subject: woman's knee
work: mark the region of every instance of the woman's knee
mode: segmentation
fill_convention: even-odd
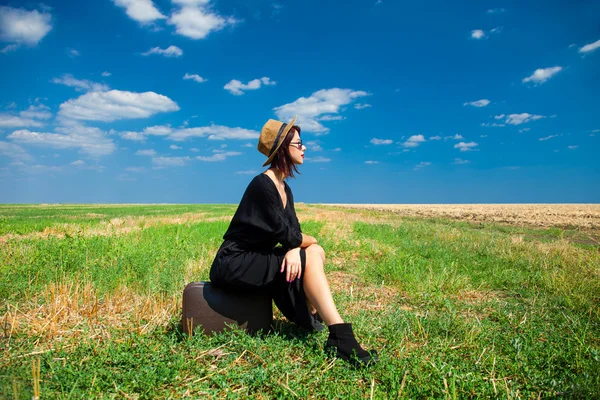
[[[324,250],[321,246],[317,244],[309,245],[306,249],[307,254],[311,254],[318,255],[324,263],[325,259],[325,254]]]

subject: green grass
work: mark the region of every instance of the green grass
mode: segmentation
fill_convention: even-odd
[[[326,268],[335,278],[333,295],[343,316],[353,324],[363,346],[380,350],[381,363],[368,369],[355,370],[322,354],[326,333],[307,334],[281,319],[274,334],[253,338],[236,329],[212,337],[197,333],[192,339],[180,334],[178,305],[184,285],[191,280],[207,280],[210,264],[229,222],[221,220],[144,225],[145,218],[206,212],[206,218],[232,215],[235,206],[158,206],[0,206],[1,232],[13,234],[0,241],[0,305],[4,313],[0,370],[0,397],[11,398],[15,387],[21,399],[33,395],[31,359],[41,359],[41,398],[198,398],[202,397],[259,398],[369,398],[372,390],[373,398],[599,398],[600,394],[600,253],[597,247],[566,240],[556,229],[536,229],[490,224],[472,224],[442,219],[425,220],[369,211],[357,215],[383,217],[387,223],[332,221],[335,227],[352,227],[348,234],[324,235],[326,222],[303,217],[316,209],[311,206],[298,207],[303,231],[316,236],[328,256]],[[62,237],[55,234],[74,231],[72,227],[130,216],[138,217],[141,229],[106,235],[90,235],[82,231]],[[41,238],[27,234],[54,227],[54,234]],[[93,314],[95,300],[103,313]]]

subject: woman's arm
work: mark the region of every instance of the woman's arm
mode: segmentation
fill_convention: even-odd
[[[317,244],[317,240],[313,237],[309,235],[302,233],[302,242],[300,246],[301,248],[305,248],[311,246],[309,245]]]

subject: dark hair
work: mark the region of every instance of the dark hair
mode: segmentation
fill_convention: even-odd
[[[300,136],[301,128],[294,125],[289,131],[283,141],[282,145],[278,149],[275,156],[271,162],[270,167],[274,167],[278,169],[283,172],[286,178],[288,177],[295,178],[295,173],[300,173],[297,168],[292,159],[289,153],[290,144],[294,136],[294,131],[297,131]]]

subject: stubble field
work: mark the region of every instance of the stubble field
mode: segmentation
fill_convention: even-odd
[[[365,370],[351,370],[341,361],[325,357],[322,348],[327,333],[306,334],[276,315],[275,332],[262,337],[250,337],[237,329],[215,336],[184,337],[179,328],[181,292],[187,282],[208,279],[208,270],[236,206],[229,205],[64,205],[0,206],[0,319],[1,325],[0,393],[2,398],[29,398],[41,391],[41,398],[280,398],[538,398],[542,397],[600,398],[600,205],[320,205],[296,204],[303,231],[316,237],[327,253],[326,268],[340,312],[352,324],[365,347],[379,349],[381,363]]]

